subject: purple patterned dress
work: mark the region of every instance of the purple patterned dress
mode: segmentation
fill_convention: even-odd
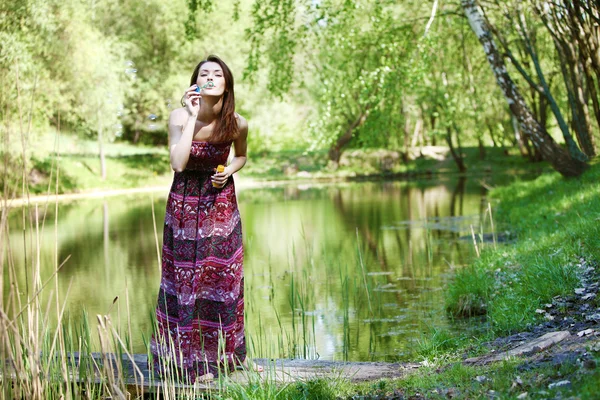
[[[155,371],[164,378],[169,376],[193,383],[196,377],[211,372],[216,376],[220,368],[230,367],[246,358],[244,327],[243,272],[243,248],[241,224],[233,179],[229,179],[224,188],[214,188],[210,178],[218,164],[225,165],[231,148],[231,142],[219,144],[204,142],[192,142],[189,160],[185,170],[175,174],[166,207],[162,253],[162,275],[156,311],[157,328],[151,340]]]

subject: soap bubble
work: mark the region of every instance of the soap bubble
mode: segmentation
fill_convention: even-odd
[[[150,114],[148,117],[149,120],[154,121],[158,118],[157,117],[155,114]]]
[[[115,136],[117,137],[121,137],[122,135],[122,131],[123,125],[121,124],[116,124],[112,127],[115,129]]]
[[[125,69],[126,76],[127,75],[133,80],[137,79],[136,78],[137,70],[136,68],[129,68]]]
[[[149,124],[148,127],[150,130],[155,130],[157,127],[157,125],[155,124]]]
[[[168,110],[172,109],[171,99],[166,99],[166,103],[167,109],[170,109]]]
[[[130,60],[129,60],[125,62],[125,64],[127,67],[131,67],[135,66],[134,62]]]

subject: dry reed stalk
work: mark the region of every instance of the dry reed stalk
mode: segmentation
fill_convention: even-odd
[[[496,235],[494,225],[492,213],[491,205],[488,201],[488,210],[490,218],[490,222],[491,226],[492,234],[494,249],[497,249]]]
[[[133,356],[128,350],[126,344],[125,344],[116,330],[112,325],[110,318],[108,318],[107,322],[110,327],[113,334],[113,337],[117,339],[123,349],[130,360],[134,369],[134,372],[138,373],[140,378],[140,384],[142,388],[142,393],[137,395],[143,396],[143,389],[144,377],[141,371],[137,365]],[[123,387],[126,388],[127,385],[123,378],[124,375],[121,369],[119,376],[121,382]],[[134,373],[134,377],[137,389],[138,384],[137,375]],[[118,360],[117,365],[121,368],[120,360]]]
[[[477,243],[476,238],[474,232],[473,225],[470,225],[471,233],[473,241],[473,242],[476,252],[478,259],[480,256],[480,252]]]
[[[115,372],[113,363],[109,354],[109,332],[106,321],[110,318],[106,315],[97,315],[98,327],[98,332],[100,343],[100,347],[102,358],[102,369],[105,380],[101,381],[107,393],[112,394],[112,389],[115,384]]]

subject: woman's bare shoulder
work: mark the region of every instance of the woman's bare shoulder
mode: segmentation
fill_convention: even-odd
[[[175,125],[181,125],[186,122],[189,115],[189,114],[185,108],[181,107],[182,108],[177,108],[171,111],[169,118],[169,123]]]
[[[238,124],[238,128],[241,130],[247,130],[248,126],[247,120],[244,117],[237,113],[235,113],[236,119]]]

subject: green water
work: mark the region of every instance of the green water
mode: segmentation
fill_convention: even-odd
[[[488,178],[483,187],[481,181],[371,182],[315,186],[295,185],[267,188],[238,190],[238,200],[242,217],[245,246],[245,272],[246,326],[249,345],[256,357],[302,357],[343,360],[398,360],[409,356],[423,333],[434,327],[452,327],[443,311],[445,286],[453,268],[460,268],[475,256],[473,242],[460,237],[489,228],[485,186],[496,183]],[[160,272],[152,209],[154,204],[159,249],[162,243],[162,227],[167,192],[71,202],[59,205],[56,241],[54,203],[45,212],[44,205],[38,206],[39,226],[31,217],[24,232],[22,210],[13,210],[10,217],[9,251],[4,259],[5,267],[13,265],[22,294],[32,290],[32,270],[37,266],[36,243],[40,243],[39,263],[43,282],[53,273],[57,247],[59,264],[69,257],[58,274],[59,300],[64,300],[68,291],[66,312],[77,320],[85,309],[94,327],[97,314],[109,314],[126,331],[129,314],[134,352],[145,353],[144,339],[148,339],[160,278]],[[52,282],[44,292],[44,298],[55,300]],[[7,298],[9,268],[5,268],[4,289]],[[35,207],[30,207],[27,215],[35,216]],[[48,313],[53,314],[57,306],[51,305]]]

